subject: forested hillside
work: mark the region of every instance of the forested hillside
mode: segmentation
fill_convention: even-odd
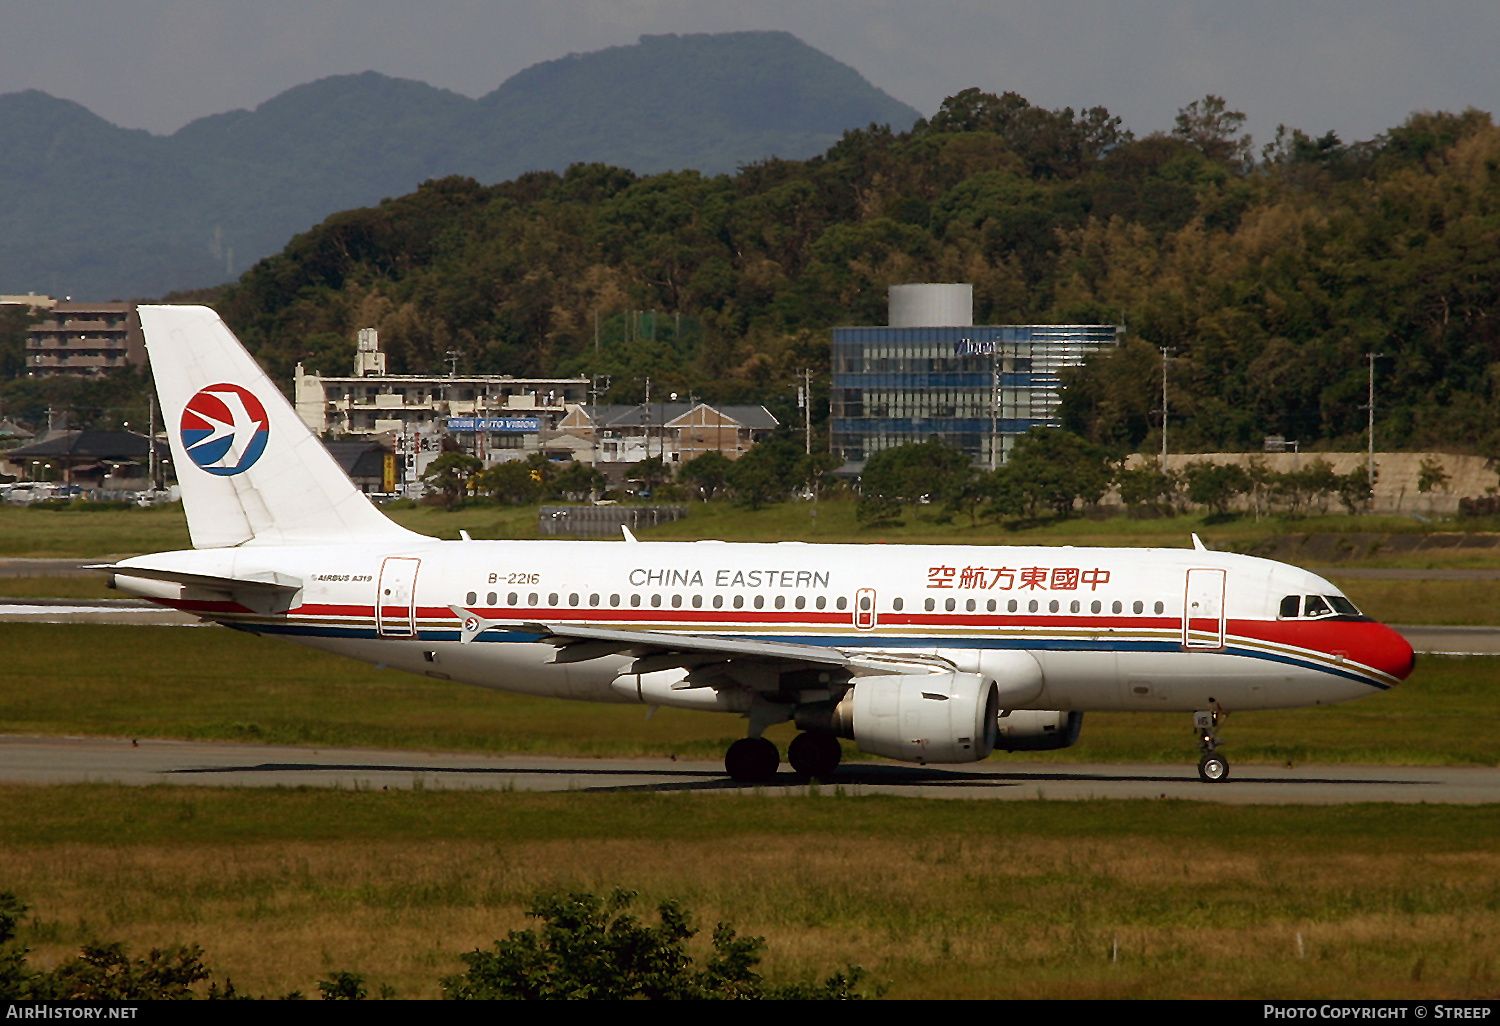
[[[979,323],[1125,322],[1128,343],[1071,381],[1064,408],[1071,427],[1116,449],[1157,445],[1161,347],[1172,347],[1170,427],[1173,451],[1258,449],[1263,434],[1282,434],[1309,447],[1363,445],[1368,352],[1376,350],[1381,445],[1500,452],[1500,132],[1484,112],[1416,114],[1376,139],[1354,144],[1289,128],[1257,153],[1238,131],[1244,119],[1211,96],[1180,111],[1174,132],[1137,139],[1104,109],[1045,111],[1018,97],[967,90],[908,132],[852,130],[823,155],[806,161],[764,160],[730,177],[680,173],[645,176],[593,163],[486,187],[459,177],[430,182],[411,195],[333,217],[255,268],[220,300],[229,320],[285,380],[296,361],[342,374],[357,327],[378,326],[395,371],[437,371],[454,349],[464,370],[520,374],[609,373],[617,400],[638,396],[646,374],[658,388],[720,399],[770,400],[794,392],[795,369],[811,365],[826,378],[830,326],[885,323],[887,285],[914,281],[972,281]]]

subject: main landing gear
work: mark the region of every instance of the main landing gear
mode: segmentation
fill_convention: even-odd
[[[763,737],[748,737],[735,741],[726,752],[725,767],[730,777],[738,783],[764,783],[774,779],[780,764],[780,756],[775,745]],[[787,755],[792,768],[800,777],[823,780],[830,777],[841,761],[842,751],[837,738],[830,734],[810,731],[799,734],[790,744]]]
[[[1200,779],[1206,783],[1216,783],[1226,781],[1229,776],[1229,763],[1215,751],[1218,745],[1217,726],[1221,715],[1218,710],[1202,710],[1194,713],[1194,727],[1199,736],[1199,747],[1203,752],[1198,768]]]

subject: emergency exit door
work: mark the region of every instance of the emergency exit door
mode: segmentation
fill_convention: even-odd
[[[1221,569],[1196,568],[1188,570],[1183,618],[1183,646],[1192,649],[1220,649],[1224,647],[1225,631],[1225,618],[1224,601],[1227,573]]]
[[[416,617],[415,602],[415,582],[420,562],[416,557],[389,557],[383,560],[377,589],[376,604],[377,631],[381,636],[398,637],[414,637]]]

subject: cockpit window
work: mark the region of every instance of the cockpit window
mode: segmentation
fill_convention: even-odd
[[[1334,595],[1326,597],[1338,614],[1347,615],[1361,615],[1359,609],[1346,597]]]
[[[1314,595],[1309,595],[1305,597],[1304,611],[1303,616],[1310,617],[1328,615],[1334,612],[1327,602],[1322,596]]]
[[[1362,616],[1357,607],[1346,597],[1338,595],[1321,596],[1317,595],[1300,596],[1296,595],[1288,595],[1281,600],[1278,616],[1283,619],[1302,617],[1321,617],[1335,615]]]

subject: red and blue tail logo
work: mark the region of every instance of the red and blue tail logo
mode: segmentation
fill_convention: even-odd
[[[269,420],[262,404],[251,392],[239,385],[223,383],[203,388],[190,399],[183,410],[180,429],[185,450],[194,464],[212,475],[231,476],[247,471],[263,454],[269,438]]]

